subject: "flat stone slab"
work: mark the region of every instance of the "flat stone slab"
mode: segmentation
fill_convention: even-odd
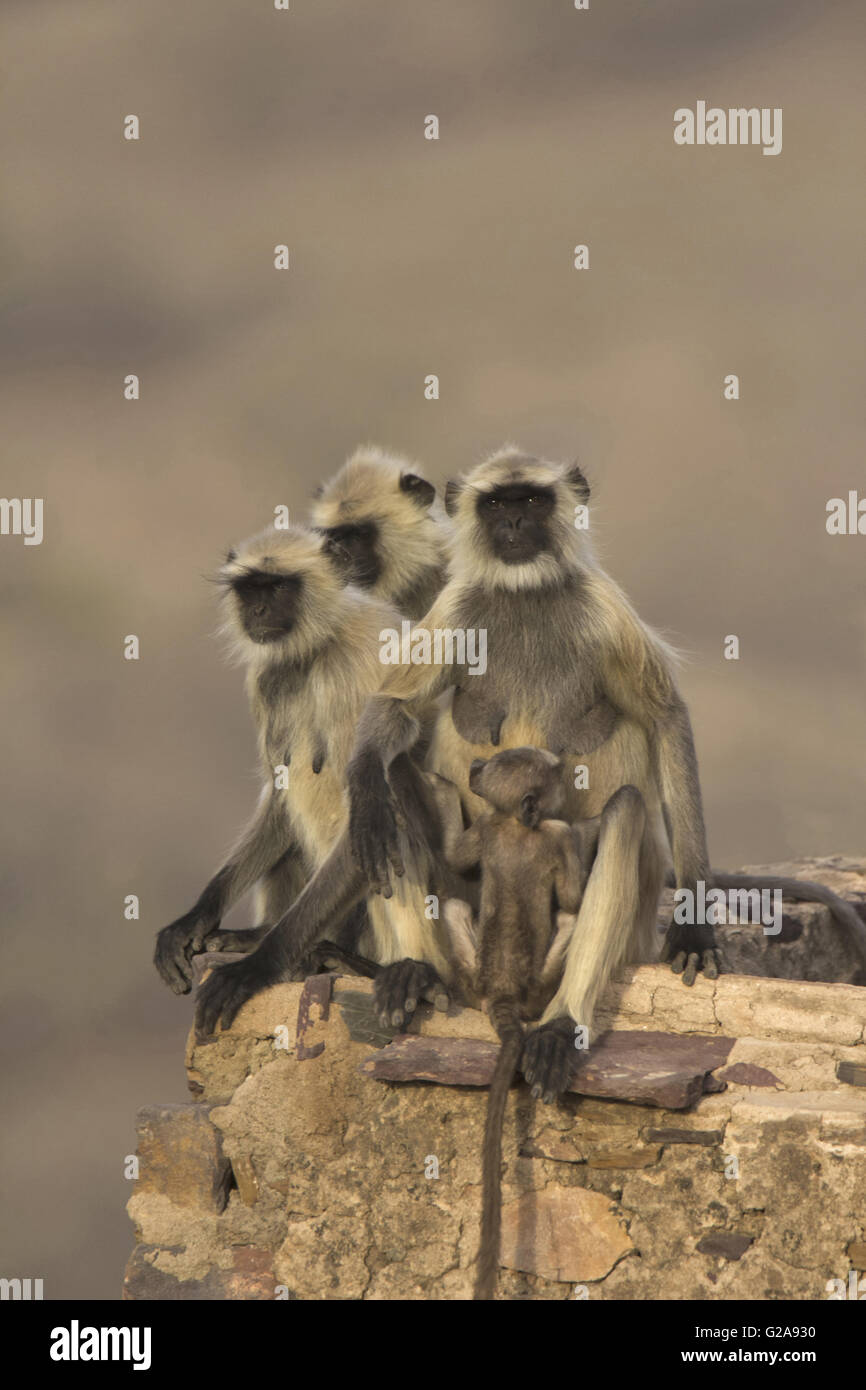
[[[619,1031],[603,1034],[587,1052],[580,1054],[569,1091],[581,1095],[629,1101],[671,1109],[687,1109],[707,1090],[719,1089],[709,1073],[724,1064],[735,1040],[729,1037],[692,1035],[687,1037],[651,1031]],[[444,1085],[486,1087],[491,1082],[499,1049],[496,1044],[477,1039],[402,1035],[362,1063],[359,1070],[376,1080],[393,1082],[424,1081]]]

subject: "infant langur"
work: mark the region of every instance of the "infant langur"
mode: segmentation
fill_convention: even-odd
[[[597,835],[598,821],[572,826],[556,818],[563,805],[562,763],[554,754],[534,747],[506,749],[488,760],[476,759],[470,769],[469,788],[491,805],[468,829],[448,835],[447,855],[452,868],[464,874],[480,864],[480,910],[475,924],[467,904],[453,899],[445,906],[445,917],[455,976],[470,1003],[485,1005],[502,1043],[490,1090],[483,1151],[483,1197],[481,1238],[475,1298],[492,1299],[499,1259],[501,1142],[506,1099],[524,1048],[524,1022],[539,1017],[556,990],[583,893],[593,834]]]

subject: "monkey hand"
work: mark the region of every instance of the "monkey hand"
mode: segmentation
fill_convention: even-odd
[[[178,995],[190,992],[192,976],[192,958],[204,951],[206,938],[218,927],[219,922],[205,921],[193,910],[160,931],[157,936],[154,958],[154,964],[163,981]]]
[[[278,952],[273,949],[272,938],[266,937],[256,950],[239,961],[218,965],[199,988],[196,1001],[195,1021],[196,1035],[200,1040],[214,1033],[218,1023],[224,1030],[230,1026],[243,1005],[262,990],[287,978],[284,964]]]
[[[391,897],[390,873],[401,876],[404,870],[399,848],[396,806],[380,758],[374,753],[362,755],[351,763],[347,775],[350,805],[349,834],[352,855],[371,889],[387,898]]]
[[[705,924],[684,924],[672,922],[666,934],[660,960],[670,963],[673,973],[682,974],[683,983],[689,986],[693,985],[698,971],[702,971],[709,980],[717,978],[721,969],[721,958],[712,926]]]
[[[525,1042],[521,1065],[524,1077],[530,1085],[533,1098],[542,1099],[546,1105],[568,1089],[573,1073],[575,1054],[575,1024],[569,1016],[552,1020],[529,1033]]]

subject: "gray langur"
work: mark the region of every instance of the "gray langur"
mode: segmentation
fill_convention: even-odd
[[[454,975],[469,1003],[485,1006],[502,1044],[490,1088],[483,1145],[482,1222],[475,1291],[476,1299],[492,1299],[498,1266],[501,1223],[501,1150],[506,1099],[524,1048],[524,1023],[538,1018],[556,990],[583,893],[587,852],[597,822],[574,828],[558,818],[564,802],[562,762],[552,753],[534,748],[517,748],[501,751],[489,760],[474,759],[469,774],[470,791],[490,805],[467,830],[446,830],[446,853],[454,869],[464,874],[480,865],[480,909],[474,923],[467,904],[451,899],[444,911],[454,959]]]
[[[348,585],[321,535],[298,528],[269,529],[230,552],[219,575],[224,591],[225,627],[237,659],[245,665],[247,694],[257,731],[262,789],[256,813],[228,858],[188,913],[158,933],[155,957],[156,970],[176,993],[190,989],[192,956],[206,947],[237,948],[250,933],[218,932],[221,918],[244,893],[261,880],[267,929],[285,912],[288,873],[293,890],[299,862],[305,878],[327,860],[347,824],[346,769],[360,712],[388,669],[379,662],[380,634],[400,620],[392,608]],[[363,948],[367,956],[385,965],[409,956],[442,968],[444,955],[424,916],[427,864],[408,847],[407,872],[390,898],[380,897],[369,908]],[[329,927],[346,915],[337,911],[328,918]]]
[[[445,583],[450,527],[433,486],[410,460],[368,444],[356,450],[334,477],[317,491],[311,511],[312,526],[324,533],[338,563],[344,566],[349,582],[394,606],[404,618],[417,619],[424,615]]]
[[[348,768],[349,834],[250,959],[223,968],[219,985],[207,982],[200,997],[201,1025],[228,1024],[246,999],[285,974],[319,936],[335,906],[387,885],[401,867],[395,764],[425,738],[431,701],[436,701],[436,721],[425,767],[457,787],[470,824],[485,808],[468,783],[471,763],[506,747],[533,746],[549,749],[563,760],[564,819],[573,823],[601,816],[596,852],[556,993],[526,1044],[523,1061],[544,1094],[564,1089],[570,1075],[574,1022],[591,1028],[597,998],[619,965],[656,958],[656,905],[671,860],[677,887],[696,893],[698,881],[712,887],[696,759],[688,712],[676,684],[674,655],[660,637],[642,622],[623,592],[598,565],[576,511],[589,501],[589,484],[577,465],[545,462],[509,446],[446,488],[445,503],[455,529],[450,579],[419,626],[447,634],[485,630],[488,656],[484,673],[467,662],[467,644],[448,643],[438,663],[397,665],[364,710]],[[721,964],[711,924],[673,924],[665,937],[664,956],[689,985],[700,970],[715,978]]]

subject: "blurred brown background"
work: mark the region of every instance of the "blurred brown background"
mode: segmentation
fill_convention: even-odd
[[[864,851],[864,538],[826,535],[825,501],[866,483],[863,466],[862,6],[795,0],[596,0],[581,14],[567,0],[293,1],[288,15],[259,0],[6,0],[3,7],[5,216],[2,230],[4,495],[45,497],[45,543],[0,539],[3,592],[3,1200],[0,1275],[45,1278],[45,1296],[117,1297],[130,1238],[122,1166],[140,1104],[185,1098],[182,1050],[191,1004],[168,995],[150,966],[153,932],[190,905],[256,798],[252,744],[239,673],[226,668],[213,635],[215,594],[204,579],[229,543],[266,523],[280,502],[302,517],[311,487],[366,438],[415,453],[440,481],[508,438],[551,456],[579,454],[595,482],[594,524],[604,562],[649,619],[691,655],[683,682],[695,721],[714,864],[731,866],[805,852]],[[673,110],[696,103],[784,108],[784,149],[675,147]],[[142,921],[123,920],[124,895],[141,894]],[[723,401],[723,376],[740,374],[741,401]],[[590,244],[591,270],[572,270],[575,243]],[[140,636],[141,661],[121,659],[125,634]],[[123,377],[140,374],[141,401],[123,400]],[[727,633],[740,635],[741,661],[721,659]],[[291,246],[290,272],[271,268],[278,242]],[[140,142],[121,138],[127,113],[141,117]],[[440,375],[441,400],[424,401],[425,374]],[[441,140],[422,139],[426,114],[440,116]]]

